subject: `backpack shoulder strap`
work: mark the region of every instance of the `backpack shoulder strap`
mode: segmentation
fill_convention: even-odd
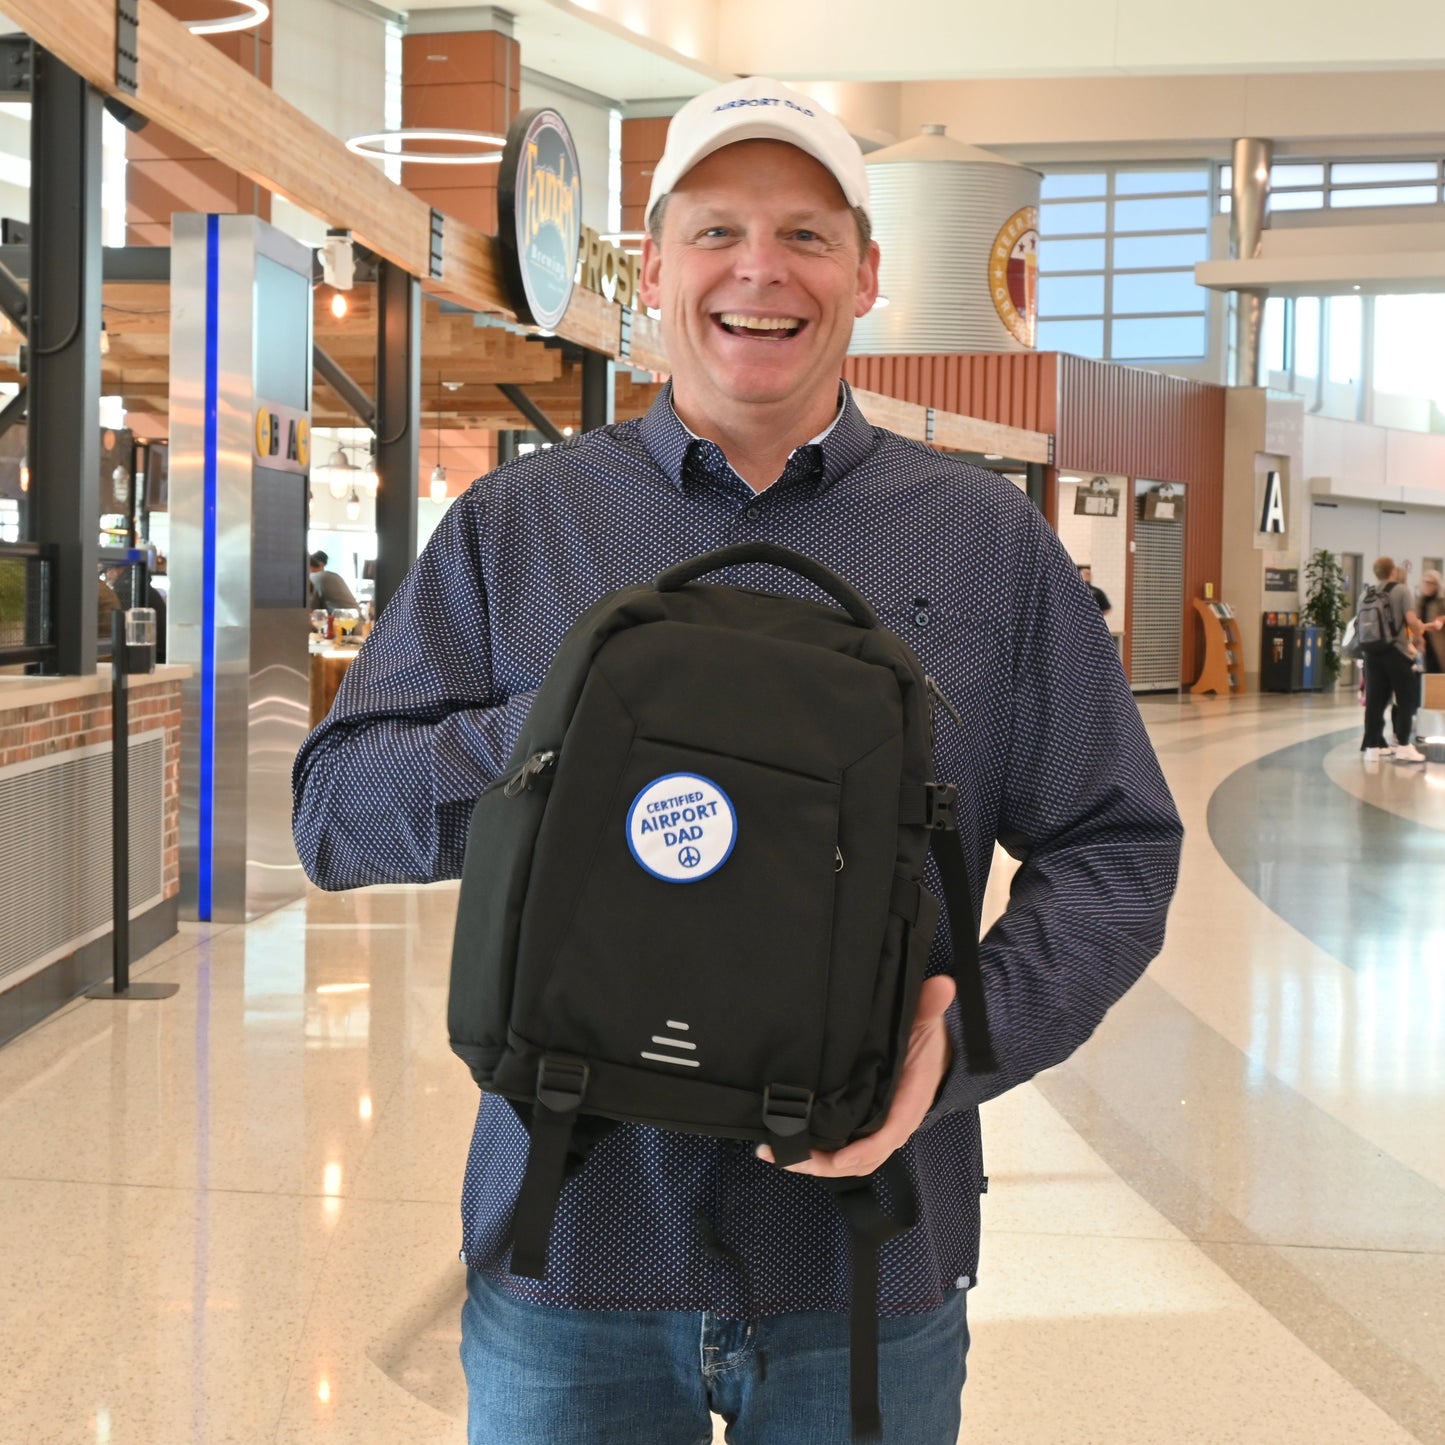
[[[579,1060],[546,1056],[539,1063],[537,1089],[531,1117],[528,1159],[513,1215],[511,1273],[539,1280],[545,1276],[549,1241],[558,1201],[566,1175],[573,1132],[587,1087],[589,1067]]]
[[[931,836],[931,847],[938,866],[952,937],[953,967],[964,1039],[967,1071],[972,1075],[997,1071],[998,1065],[988,1028],[986,1003],[979,954],[979,941],[968,877],[967,864],[958,833],[953,826],[936,827]]]
[[[883,1431],[878,1393],[879,1353],[878,1297],[881,1247],[890,1240],[916,1225],[920,1213],[915,1186],[901,1155],[895,1151],[873,1175],[828,1180],[848,1230],[851,1268],[850,1331],[850,1413],[854,1440],[878,1439]],[[893,1212],[885,1211],[875,1194],[874,1181],[880,1178],[886,1183]]]

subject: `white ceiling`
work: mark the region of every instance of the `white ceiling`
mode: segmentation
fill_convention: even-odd
[[[513,33],[520,46],[524,67],[615,101],[638,102],[687,99],[731,75],[675,51],[602,15],[550,0],[507,0],[502,7],[513,16]],[[473,0],[427,0],[415,9],[477,11]]]

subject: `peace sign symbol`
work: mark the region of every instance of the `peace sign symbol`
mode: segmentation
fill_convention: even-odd
[[[690,869],[698,866],[701,861],[701,855],[698,849],[692,846],[686,846],[679,852],[679,861],[682,866]]]

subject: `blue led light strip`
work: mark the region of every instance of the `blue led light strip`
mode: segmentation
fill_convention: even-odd
[[[216,579],[218,460],[219,216],[207,216],[202,549],[202,598],[197,875],[197,917],[208,922],[212,917],[213,881],[216,670]]]

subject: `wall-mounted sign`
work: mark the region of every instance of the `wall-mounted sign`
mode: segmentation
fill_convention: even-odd
[[[1151,489],[1144,495],[1142,518],[1147,521],[1178,523],[1184,519],[1185,498],[1182,489],[1167,484]]]
[[[1017,341],[1028,347],[1035,346],[1037,317],[1038,241],[1038,207],[1031,205],[1019,208],[1005,223],[995,239],[989,258],[989,290],[1000,320]]]
[[[1286,530],[1283,490],[1280,473],[1275,470],[1269,470],[1265,475],[1264,496],[1258,531],[1262,534],[1283,534]]]
[[[498,179],[499,235],[503,276],[510,300],[520,320],[551,331],[563,317],[571,297],[577,265],[580,232],[581,186],[576,150],[566,124],[556,111],[545,108],[521,111],[509,127]]]
[[[1299,588],[1299,570],[1295,568],[1266,567],[1264,589],[1267,592],[1297,593]]]
[[[593,229],[583,226],[579,255],[578,284],[622,306],[635,307],[640,305],[641,258],[606,240]]]
[[[256,464],[265,468],[296,473],[308,472],[310,457],[310,422],[307,413],[263,402],[257,409],[254,420],[254,451]]]
[[[1105,478],[1095,478],[1090,484],[1077,486],[1074,503],[1074,514],[1113,518],[1118,515],[1121,497],[1120,489],[1111,487]]]

